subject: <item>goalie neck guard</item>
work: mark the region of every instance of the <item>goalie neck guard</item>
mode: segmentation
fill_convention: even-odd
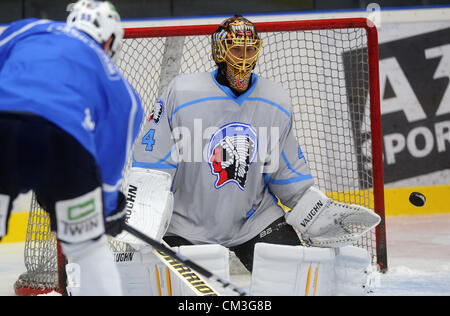
[[[71,12],[67,18],[67,24],[73,26],[89,35],[101,44],[105,43],[112,35],[113,40],[109,53],[110,56],[116,59],[121,47],[124,32],[121,26],[120,17],[114,5],[107,1],[95,1],[81,0],[68,6],[68,10]]]
[[[220,70],[224,72],[232,89],[239,91],[245,91],[248,87],[250,75],[255,66],[261,50],[263,42],[261,40],[253,23],[240,15],[236,15],[222,22],[216,31],[212,35],[212,52],[213,58]]]

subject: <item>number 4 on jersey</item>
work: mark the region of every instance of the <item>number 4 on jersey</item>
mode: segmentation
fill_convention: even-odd
[[[153,146],[155,143],[154,135],[155,133],[155,129],[150,129],[148,133],[142,138],[142,144],[146,144],[147,145],[145,150],[148,151],[153,151]]]

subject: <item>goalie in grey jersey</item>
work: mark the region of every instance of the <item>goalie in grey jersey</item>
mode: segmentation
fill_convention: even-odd
[[[212,54],[218,68],[211,73],[182,74],[174,78],[157,103],[152,114],[135,146],[133,154],[133,167],[148,168],[168,173],[172,176],[173,213],[164,239],[170,246],[210,244],[219,244],[233,250],[248,270],[252,272],[255,243],[262,243],[299,246],[301,242],[297,229],[306,243],[314,247],[341,247],[352,243],[378,224],[380,218],[371,211],[358,206],[349,206],[336,203],[314,187],[314,180],[306,159],[294,134],[290,97],[281,85],[259,76],[253,72],[263,45],[253,23],[237,15],[224,21],[212,36]],[[357,232],[346,229],[350,223],[358,223],[361,229]],[[291,210],[286,213],[279,202]]]

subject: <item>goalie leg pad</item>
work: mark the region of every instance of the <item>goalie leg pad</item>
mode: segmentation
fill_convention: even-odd
[[[178,252],[183,256],[188,258],[225,280],[230,280],[229,267],[229,250],[221,245],[215,244],[210,244],[208,245],[197,245],[181,246],[173,249]],[[175,273],[171,271],[172,288],[175,295],[184,296],[196,296],[198,292],[192,288],[197,286],[206,288],[202,282],[198,282],[196,277],[189,272],[184,272],[181,267],[180,273]],[[207,286],[211,286],[215,289],[219,289],[220,287],[208,281]]]
[[[259,243],[255,247],[255,251],[250,292],[251,296],[299,296],[332,295],[332,286],[330,285],[334,284],[333,261],[335,256],[332,249],[304,247]]]
[[[371,265],[371,261],[369,253],[364,249],[358,247],[349,246],[335,249],[336,255],[336,294],[338,295],[359,296],[368,294],[372,292],[378,284],[379,280],[379,273],[373,269]]]
[[[147,247],[135,252],[119,253],[114,253],[122,279],[124,294],[128,296],[194,296],[199,294],[190,287],[202,286],[195,276],[191,271],[187,271],[186,267],[175,263],[174,267],[177,272],[172,271],[162,262],[160,258],[153,253],[147,250],[151,247]],[[174,250],[224,279],[229,281],[229,253],[228,249],[220,245],[212,244],[214,245],[197,245],[176,247],[172,248]],[[172,258],[169,262],[173,263]],[[188,282],[191,286],[187,286]]]
[[[366,250],[351,246],[336,249],[281,245],[258,243],[255,247],[254,265],[250,293],[254,296],[326,296],[335,295],[363,295],[367,293],[367,287],[368,277],[367,270],[370,266],[370,258]]]
[[[167,274],[167,269],[163,263],[151,252],[145,251],[141,251],[115,252],[114,257],[121,276],[123,287],[124,296],[168,296],[172,295],[171,288],[170,279]]]
[[[207,245],[197,245],[181,246],[178,248],[180,254],[194,261],[208,270],[217,275],[223,279],[228,280],[230,279],[229,266],[229,251],[227,248],[217,244],[209,244]]]

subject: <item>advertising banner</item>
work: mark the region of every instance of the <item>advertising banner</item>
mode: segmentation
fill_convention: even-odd
[[[383,33],[392,38],[392,33],[401,30],[393,25],[385,25],[380,32],[380,45],[379,49],[380,63],[380,80],[384,165],[385,184],[426,174],[439,172],[450,169],[450,23],[448,26],[410,36],[397,32],[397,38],[383,42]],[[425,29],[430,25],[425,25],[421,28],[419,23],[415,23],[415,29]]]

